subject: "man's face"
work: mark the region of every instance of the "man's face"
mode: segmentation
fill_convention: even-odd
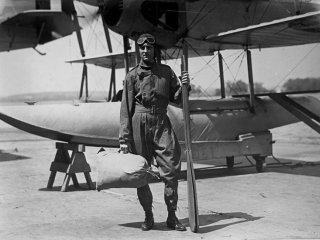
[[[146,42],[141,45],[139,45],[139,50],[141,59],[145,62],[150,62],[151,64],[154,60],[154,46],[150,44],[147,42]]]

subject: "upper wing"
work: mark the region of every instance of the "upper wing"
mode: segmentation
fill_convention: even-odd
[[[203,40],[216,44],[218,49],[237,48],[247,46],[251,48],[277,47],[284,46],[290,46],[302,44],[315,43],[320,42],[320,11],[304,14],[295,16],[260,24],[216,34],[209,35]]]
[[[25,47],[33,47],[38,43],[42,44],[48,42],[57,38],[65,36],[70,34],[76,30],[75,26],[70,17],[65,13],[60,11],[44,10],[32,10],[28,11],[25,11],[18,14],[13,17],[8,19],[1,24],[2,32],[5,33],[1,38],[0,51],[7,50],[17,49]]]
[[[44,23],[45,31],[52,31],[62,36],[65,36],[72,33],[75,29],[74,24],[69,16],[65,13],[61,11],[45,10],[28,10],[30,11],[25,11],[18,14],[11,18],[1,23],[7,26],[14,26],[35,27],[40,26]]]

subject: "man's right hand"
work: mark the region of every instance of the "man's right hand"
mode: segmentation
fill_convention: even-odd
[[[126,144],[120,144],[120,152],[124,154],[130,153],[129,152],[129,146]]]

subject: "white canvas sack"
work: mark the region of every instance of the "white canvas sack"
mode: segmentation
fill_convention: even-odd
[[[138,188],[146,185],[150,179],[157,175],[152,171],[147,162],[146,159],[139,155],[135,155],[130,153],[125,154],[121,153],[108,153],[107,151],[103,151],[98,153],[97,175],[96,188],[99,191],[103,189],[112,188]]]

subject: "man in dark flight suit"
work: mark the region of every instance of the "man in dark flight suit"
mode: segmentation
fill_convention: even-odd
[[[182,84],[189,84],[189,74],[184,72],[180,83],[174,72],[169,66],[157,63],[154,56],[155,38],[150,34],[142,34],[137,41],[139,48],[141,59],[140,63],[128,73],[125,79],[121,105],[120,120],[120,131],[119,135],[120,149],[125,153],[130,152],[141,155],[146,158],[150,166],[155,158],[160,175],[165,184],[164,197],[168,212],[167,225],[170,229],[174,229],[180,231],[186,231],[185,226],[181,224],[175,214],[177,208],[178,194],[178,178],[181,167],[180,157],[181,153],[180,146],[173,130],[169,119],[166,113],[169,101],[181,104],[181,85]],[[154,222],[152,210],[152,203],[153,199],[149,184],[137,189],[137,193],[139,201],[145,212],[145,220],[141,227],[145,231],[152,229]]]

